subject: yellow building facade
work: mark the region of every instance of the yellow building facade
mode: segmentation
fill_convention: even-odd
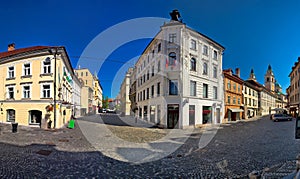
[[[66,124],[70,119],[72,112],[71,102],[72,100],[72,89],[71,80],[74,75],[72,67],[66,51],[64,47],[35,46],[21,49],[9,49],[10,51],[0,53],[0,107],[1,111],[0,116],[0,121],[4,123],[16,122],[20,125],[39,126],[45,128],[49,127],[54,128],[59,128]]]

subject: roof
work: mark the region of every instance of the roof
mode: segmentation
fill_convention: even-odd
[[[234,75],[231,69],[226,69],[222,71],[224,72],[223,73],[226,78],[229,78],[234,81],[242,84],[243,83],[243,79],[242,79],[238,76],[235,74]]]
[[[1,52],[0,55],[0,59],[3,58],[9,57],[19,54],[30,52],[32,51],[44,49],[51,48],[51,46],[32,46],[34,47],[29,47],[17,49],[11,51]]]

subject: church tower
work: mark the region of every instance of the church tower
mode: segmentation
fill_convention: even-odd
[[[271,91],[271,92],[275,92],[275,81],[276,83],[275,77],[272,70],[270,63],[267,70],[267,71],[265,75],[264,81],[265,87]]]
[[[249,80],[257,81],[256,80],[256,79],[253,68],[252,68],[250,73]]]

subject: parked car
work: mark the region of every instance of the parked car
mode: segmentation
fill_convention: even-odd
[[[102,113],[106,113],[107,112],[105,108],[102,108],[101,111]]]
[[[115,110],[111,109],[107,109],[107,113],[115,113]]]
[[[279,121],[292,121],[293,118],[290,116],[286,114],[274,114],[272,117],[272,119],[274,122]]]

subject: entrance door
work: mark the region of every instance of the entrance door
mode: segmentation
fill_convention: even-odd
[[[216,108],[216,123],[220,123],[220,108]]]
[[[167,127],[171,129],[174,128],[178,128],[179,112],[179,105],[177,104],[171,104],[173,105],[168,105],[168,110]]]

